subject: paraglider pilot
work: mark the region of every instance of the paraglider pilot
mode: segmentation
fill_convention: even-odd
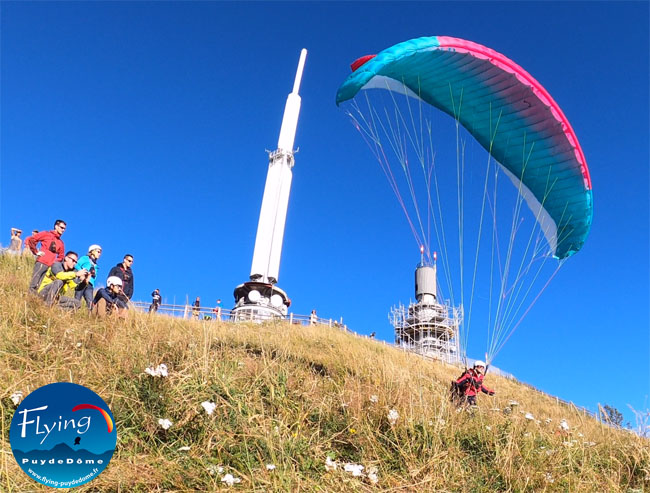
[[[456,397],[459,405],[466,403],[471,406],[476,405],[476,397],[479,391],[491,395],[495,394],[494,390],[489,389],[483,385],[484,374],[485,370],[485,363],[477,360],[474,364],[474,366],[466,371],[452,384],[454,388]]]

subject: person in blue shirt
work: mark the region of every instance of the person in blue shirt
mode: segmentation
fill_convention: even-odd
[[[101,246],[94,244],[89,246],[87,255],[80,257],[75,267],[76,270],[84,269],[91,273],[87,283],[75,290],[75,299],[80,300],[85,299],[87,308],[90,311],[92,307],[95,280],[99,269],[97,262],[102,252]]]

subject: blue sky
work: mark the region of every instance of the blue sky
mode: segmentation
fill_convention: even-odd
[[[0,229],[4,245],[9,242],[9,228],[48,230],[57,217],[67,220],[66,247],[82,252],[93,242],[105,248],[100,264],[105,273],[128,252],[134,254],[135,298],[147,301],[153,288],[160,288],[165,301],[180,303],[199,295],[206,306],[221,298],[231,308],[233,287],[248,279],[267,165],[266,151],[275,149],[286,97],[292,86],[300,48],[309,49],[301,90],[302,108],[296,140],[296,156],[279,283],[293,300],[292,311],[343,319],[354,330],[391,341],[394,337],[386,315],[392,305],[413,298],[413,270],[420,257],[405,219],[370,151],[333,100],[354,59],[415,37],[444,34],[484,44],[516,61],[545,86],[570,120],[585,153],[592,178],[595,206],[592,230],[583,249],[568,261],[499,355],[495,364],[542,390],[595,411],[598,402],[616,406],[631,421],[627,403],[638,409],[650,408],[648,218],[648,2],[424,2],[238,3],[204,2],[3,2],[1,6]],[[479,357],[485,350],[485,332],[472,327],[469,356]]]

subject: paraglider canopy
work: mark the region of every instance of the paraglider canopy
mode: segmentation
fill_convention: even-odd
[[[543,86],[521,67],[500,53],[474,42],[443,36],[418,38],[395,45],[377,54],[360,58],[352,64],[353,72],[339,88],[336,100],[338,104],[353,98],[361,89],[384,89],[420,99],[455,117],[494,158],[519,190],[537,219],[554,256],[559,259],[571,256],[583,246],[592,221],[592,199],[591,182],[585,158],[572,127],[560,108]]]

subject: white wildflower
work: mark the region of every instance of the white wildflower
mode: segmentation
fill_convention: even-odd
[[[158,371],[159,376],[163,377],[163,378],[168,376],[168,371],[167,366],[163,363],[162,362],[156,369],[157,373]]]
[[[266,469],[270,471],[277,469],[275,468],[277,467],[273,464],[266,464]]]
[[[23,393],[20,391],[16,391],[18,392],[14,392],[10,397],[10,398],[15,406],[16,406],[19,404],[23,397]]]
[[[163,378],[168,376],[168,371],[167,366],[163,363],[158,365],[155,369],[152,367],[148,367],[143,371],[146,373],[154,377],[163,377]]]
[[[582,438],[585,436],[581,433],[577,433],[577,437]]]
[[[546,473],[545,477],[545,481],[548,483],[554,483],[554,480],[551,474],[550,473]]]
[[[595,446],[597,444],[594,442],[584,442],[584,445],[591,447]]]
[[[183,446],[179,448],[178,447],[178,451],[189,451],[191,448],[191,446]]]
[[[200,404],[208,415],[211,415],[214,411],[217,405],[213,402],[209,401],[205,401]]]
[[[231,486],[236,483],[240,483],[242,479],[234,477],[233,475],[228,473],[229,474],[227,474],[221,478],[221,482],[225,482],[228,486]]]
[[[523,436],[527,438],[530,437],[531,437],[531,433],[529,432],[525,432]]]
[[[363,465],[350,463],[346,463],[344,466],[344,470],[347,472],[351,472],[353,476],[357,477],[362,475],[364,467]]]
[[[223,473],[224,469],[222,466],[219,466],[211,465],[207,467],[207,471],[208,471],[210,475],[220,474]]]
[[[486,430],[491,431],[492,429],[492,427],[490,426],[485,426]]]
[[[378,401],[379,400],[377,395],[371,395],[369,399],[371,403],[377,403]]]
[[[378,475],[377,473],[378,471],[376,466],[371,466],[367,468],[367,477],[371,484],[377,484],[378,482]]]
[[[83,345],[82,344],[81,342],[77,342],[76,345],[77,348],[79,348]]]
[[[391,425],[395,425],[395,424],[399,417],[399,413],[394,409],[391,409],[388,413],[387,417]]]
[[[552,421],[552,419],[550,418],[546,418],[545,421],[546,424],[550,424]]]
[[[525,414],[525,419],[529,420],[533,420],[535,419],[533,415],[529,412]]]
[[[572,446],[574,445],[573,441],[569,441],[571,442],[563,442],[563,445],[568,448],[574,447]]]
[[[429,420],[428,423],[429,426],[433,426],[433,421],[431,420]]]
[[[443,418],[439,418],[438,420],[438,424],[441,426],[443,426],[447,423],[446,422]]]
[[[159,425],[164,429],[166,430],[170,428],[171,427],[173,423],[168,419],[162,419],[161,417],[158,421]]]
[[[513,400],[509,401],[508,405],[511,407],[515,407],[519,405],[519,404],[516,400]]]
[[[564,419],[562,419],[559,425],[560,428],[564,431],[568,432],[570,429],[570,428],[566,420]]]
[[[550,449],[546,451],[546,454],[549,456],[553,454],[554,452],[554,450],[552,449]]]
[[[335,460],[334,462],[328,455],[326,458],[325,465],[326,471],[331,471],[336,470],[338,466]]]

